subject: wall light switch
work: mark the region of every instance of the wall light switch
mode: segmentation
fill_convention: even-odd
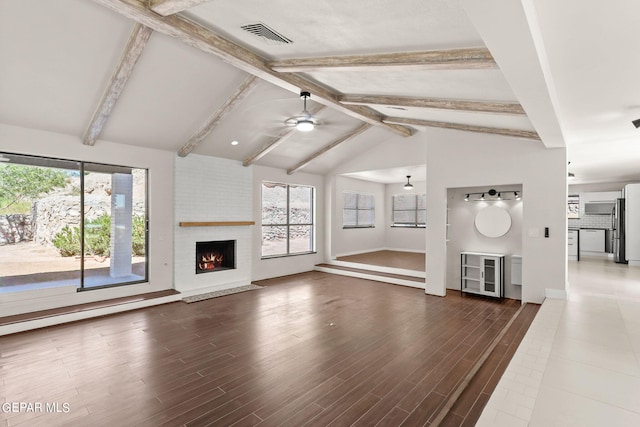
[[[540,237],[539,229],[537,228],[529,228],[528,232],[528,236],[532,238],[536,238]]]

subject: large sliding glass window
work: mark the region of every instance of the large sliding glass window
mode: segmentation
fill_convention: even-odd
[[[142,169],[4,153],[0,153],[0,292],[11,292],[67,285],[74,285],[80,290],[142,282],[147,280],[147,219],[146,204],[147,171]]]
[[[292,255],[314,252],[314,187],[268,182],[262,182],[262,257],[268,257]]]

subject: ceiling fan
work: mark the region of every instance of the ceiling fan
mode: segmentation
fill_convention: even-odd
[[[291,117],[285,120],[285,125],[289,127],[294,127],[298,130],[303,132],[307,132],[312,130],[321,123],[312,116],[312,115],[307,109],[307,99],[311,96],[310,92],[306,91],[301,91],[300,96],[303,100],[303,111],[299,115]]]

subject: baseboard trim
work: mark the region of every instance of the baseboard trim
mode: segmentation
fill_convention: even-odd
[[[567,291],[558,289],[545,288],[545,297],[551,299],[566,300],[567,298]]]

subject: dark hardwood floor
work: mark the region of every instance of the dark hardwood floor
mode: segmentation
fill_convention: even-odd
[[[312,272],[258,282],[267,288],[189,304],[179,302],[4,337],[0,337],[0,426],[202,426],[206,425],[227,426],[328,426],[424,426],[434,419],[467,372],[518,309],[519,301],[468,297],[452,291],[446,298],[427,296],[422,290],[317,272]],[[508,362],[507,352],[516,346],[538,308],[526,306],[528,317],[520,315],[494,353],[477,376],[480,380],[470,385],[441,425],[473,425],[488,397],[490,382],[499,379],[498,368]],[[58,404],[59,412],[7,412],[12,402]]]

